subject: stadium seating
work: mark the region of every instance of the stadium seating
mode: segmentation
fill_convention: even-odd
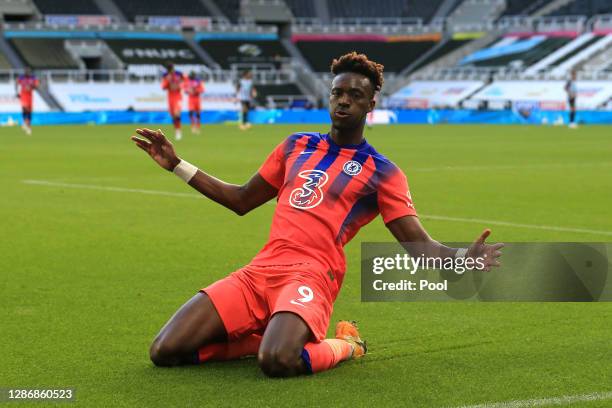
[[[33,38],[12,38],[11,42],[26,64],[36,69],[76,69],[80,67],[77,63],[66,50],[64,44],[65,39]]]
[[[296,17],[302,17],[313,18],[317,17],[316,11],[313,4],[313,0],[285,0],[286,4],[291,8],[292,14]]]
[[[371,0],[328,0],[330,16],[334,18],[379,17],[384,18],[401,17],[404,7],[404,0],[377,0],[374,8]]]
[[[471,39],[451,39],[442,44],[442,46],[430,54],[422,61],[412,69],[416,70],[425,66],[443,56],[448,54],[471,41]]]
[[[307,98],[302,96],[302,91],[294,84],[289,83],[287,84],[257,84],[255,87],[257,91],[257,96],[256,100],[258,105],[266,107],[270,105],[268,99],[276,99],[275,96],[280,97],[279,100],[290,104],[291,100],[287,97],[291,96],[303,100]]]
[[[612,13],[612,2],[609,0],[575,0],[570,3],[554,11],[550,15],[562,16],[563,15],[582,15],[591,16],[597,14],[603,14]]]
[[[525,49],[519,47],[518,40],[516,42],[504,47],[512,51],[509,47],[516,47],[517,52],[491,53],[491,57],[486,57],[484,53],[496,49],[493,47],[482,50],[467,57],[460,63],[463,65],[471,65],[481,67],[501,67],[513,65],[518,68],[517,64],[524,68],[530,66],[569,42],[572,38],[562,37],[552,37],[536,38],[537,36],[519,41],[522,43],[532,42],[533,45]],[[473,58],[479,54],[484,57]],[[497,47],[498,49],[503,47]]]
[[[596,42],[600,40],[603,36],[593,36],[593,37],[580,46],[562,56],[562,57],[551,63],[550,66],[557,66],[568,60],[580,52],[592,45]]]
[[[402,12],[402,17],[415,17],[423,19],[423,23],[427,23],[431,21],[434,15],[440,6],[443,0],[430,0],[426,1],[420,0],[406,0]]]
[[[101,14],[101,10],[97,6],[93,0],[34,0],[34,2],[40,12],[44,14],[79,14],[86,15]]]
[[[190,0],[174,0],[170,1],[164,0],[149,0],[145,1],[139,0],[121,0],[115,2],[129,20],[134,20],[136,16],[145,16],[149,15],[166,16],[206,16],[210,14],[200,1]]]
[[[282,61],[290,56],[281,43],[277,40],[220,40],[206,39],[198,42],[222,68],[227,69],[231,68],[235,64],[250,64],[263,66],[266,65],[270,68],[278,68]]]
[[[522,15],[524,11],[530,7],[534,3],[533,0],[506,0],[507,5],[505,11],[503,12],[503,16],[516,15]]]
[[[215,3],[228,19],[232,22],[237,22],[240,15],[240,0],[216,0]]]
[[[422,55],[436,44],[435,40],[384,42],[348,40],[346,41],[297,41],[296,44],[299,49],[312,66],[315,71],[320,72],[328,72],[332,59],[339,56],[352,51],[356,51],[364,53],[374,60],[384,64],[386,72],[399,72]]]
[[[0,69],[10,69],[11,67],[10,63],[9,62],[5,56],[0,52]]]

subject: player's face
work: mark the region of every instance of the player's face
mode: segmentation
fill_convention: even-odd
[[[374,107],[373,92],[372,86],[369,79],[363,75],[356,73],[343,73],[336,76],[333,80],[329,103],[329,112],[333,126],[340,129],[347,129],[359,127],[364,124],[367,113],[371,111]]]

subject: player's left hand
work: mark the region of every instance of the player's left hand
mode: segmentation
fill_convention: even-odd
[[[491,245],[485,243],[485,241],[491,233],[491,229],[485,229],[483,232],[468,249],[466,257],[475,259],[480,258],[484,259],[484,267],[480,270],[490,271],[492,267],[499,267],[500,265],[499,258],[502,254],[500,250],[504,247],[504,243],[498,243]]]
[[[160,129],[156,131],[149,129],[137,129],[136,133],[145,138],[143,139],[133,135],[131,138],[137,146],[146,152],[159,166],[171,172],[179,163],[180,159],[176,154],[172,143],[168,140]]]

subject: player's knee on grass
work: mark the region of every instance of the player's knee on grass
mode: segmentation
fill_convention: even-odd
[[[260,348],[258,355],[258,364],[264,374],[270,377],[285,377],[298,375],[304,373],[305,369],[304,363],[301,357],[301,349],[285,347],[276,347],[268,349]]]
[[[187,350],[182,342],[177,341],[176,339],[168,338],[168,336],[156,338],[152,344],[149,352],[151,361],[157,366],[164,367],[184,364],[186,359],[189,355],[194,353],[193,350]]]

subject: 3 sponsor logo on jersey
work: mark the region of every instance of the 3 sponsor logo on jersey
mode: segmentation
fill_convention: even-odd
[[[310,209],[319,205],[323,199],[323,192],[322,187],[327,183],[329,178],[326,172],[321,170],[311,169],[313,170],[303,170],[297,176],[305,180],[301,187],[294,189],[289,196],[289,202],[291,206],[300,209]]]
[[[362,169],[362,165],[358,162],[353,160],[348,160],[343,166],[343,172],[348,175],[351,176],[355,176],[361,173]]]

